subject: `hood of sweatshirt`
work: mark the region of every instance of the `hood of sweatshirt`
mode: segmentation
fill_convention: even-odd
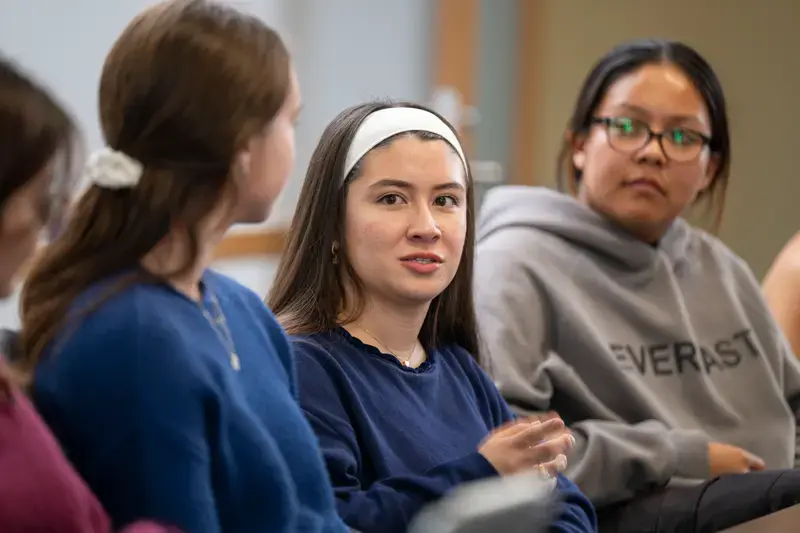
[[[584,253],[592,255],[594,260],[610,262],[625,270],[640,271],[651,269],[659,259],[659,252],[665,253],[676,270],[685,259],[693,236],[687,223],[678,218],[656,246],[642,241],[569,195],[543,187],[515,186],[501,186],[489,190],[484,198],[478,223],[477,236],[478,242],[499,231],[509,228],[528,228],[547,233],[569,242]]]

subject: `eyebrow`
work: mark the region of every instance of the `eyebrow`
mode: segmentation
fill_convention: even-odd
[[[403,189],[412,189],[416,187],[408,181],[396,179],[382,179],[370,185],[370,189],[392,187]],[[461,184],[455,181],[448,181],[450,182],[441,183],[434,186],[433,189],[437,191],[442,190],[465,190],[465,187]]]
[[[675,115],[669,115],[667,118],[671,121],[693,122],[697,125],[701,125],[701,121],[696,116],[690,115],[677,114]],[[645,108],[632,104],[623,103],[618,105],[620,107],[645,116],[649,117],[653,116],[651,112]]]

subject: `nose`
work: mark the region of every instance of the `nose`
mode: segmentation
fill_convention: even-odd
[[[662,166],[666,164],[668,160],[663,148],[661,137],[657,135],[653,135],[649,141],[637,154],[637,162],[650,164],[657,166]]]
[[[423,206],[418,209],[413,210],[412,220],[410,221],[408,231],[408,237],[412,240],[424,242],[436,242],[441,236],[441,230],[429,206]]]

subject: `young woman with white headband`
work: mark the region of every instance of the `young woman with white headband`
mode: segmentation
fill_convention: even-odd
[[[310,163],[284,254],[269,297],[269,304],[292,337],[297,360],[300,403],[319,439],[334,488],[340,515],[349,526],[363,533],[403,533],[416,512],[463,482],[537,469],[557,477],[556,488],[562,497],[551,531],[594,531],[594,510],[586,498],[561,474],[573,439],[556,416],[515,421],[504,400],[476,362],[478,343],[471,289],[474,229],[473,186],[466,158],[453,129],[435,113],[411,104],[368,103],[343,111],[325,130]]]
[[[109,148],[92,156],[86,173],[92,184],[77,204],[67,225],[34,267],[22,296],[23,351],[20,369],[32,376],[32,397],[72,461],[118,526],[143,516],[191,533],[296,532],[338,533],[347,530],[339,518],[315,437],[296,402],[293,361],[286,336],[258,296],[230,279],[207,269],[216,244],[232,223],[262,223],[289,175],[294,156],[294,124],[300,105],[299,90],[289,55],[278,35],[259,20],[223,5],[199,0],[160,2],[137,17],[118,38],[103,66],[99,93],[101,126]]]

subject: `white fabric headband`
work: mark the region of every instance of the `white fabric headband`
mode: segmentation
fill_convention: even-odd
[[[460,143],[450,127],[438,117],[432,113],[421,109],[405,107],[383,109],[376,111],[366,117],[359,127],[350,145],[347,155],[342,180],[344,181],[355,166],[369,151],[383,141],[393,136],[404,132],[415,131],[423,131],[439,135],[455,149],[463,164],[466,172],[468,168],[467,161]]]

